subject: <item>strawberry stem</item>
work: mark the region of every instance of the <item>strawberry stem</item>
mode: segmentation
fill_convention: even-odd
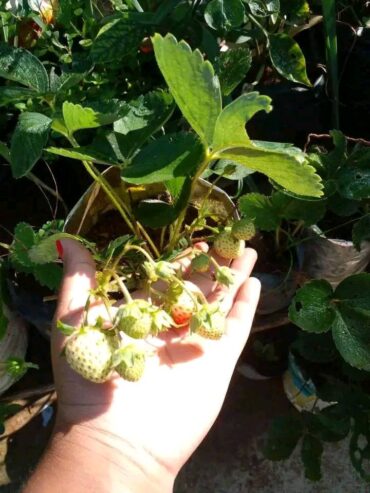
[[[147,259],[150,263],[154,264],[155,263],[153,259],[147,251],[146,251],[141,247],[137,245],[127,245],[125,248],[125,253],[130,250],[136,250],[143,254]]]
[[[127,303],[129,303],[133,301],[132,297],[127,288],[119,276],[115,273],[113,273],[113,275],[124,297]]]

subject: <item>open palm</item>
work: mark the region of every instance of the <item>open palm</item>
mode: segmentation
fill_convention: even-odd
[[[131,383],[117,377],[103,384],[95,384],[85,380],[69,368],[64,358],[60,354],[64,341],[64,336],[55,329],[52,336],[52,348],[53,364],[58,395],[58,426],[66,430],[75,425],[102,440],[118,451],[123,449],[142,450],[168,470],[176,474],[208,432],[221,408],[235,364],[248,337],[260,291],[259,281],[249,276],[256,260],[256,252],[247,248],[244,255],[231,264],[235,274],[235,281],[232,288],[225,288],[215,284],[211,278],[200,274],[188,275],[188,279],[199,287],[209,302],[219,301],[228,315],[226,335],[219,341],[205,340],[196,335],[185,337],[176,330],[171,330],[160,337],[148,339],[145,343],[154,355],[148,358],[144,377],[138,383]],[[84,306],[90,290],[95,284],[95,265],[88,251],[73,240],[63,240],[64,275],[56,317],[71,325],[78,326],[81,322]],[[107,316],[106,310],[101,304],[91,308],[90,317]],[[190,260],[184,258],[182,266],[186,276]],[[201,244],[199,248],[206,249],[207,245]]]

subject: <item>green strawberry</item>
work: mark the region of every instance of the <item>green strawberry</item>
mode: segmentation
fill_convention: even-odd
[[[118,328],[132,338],[139,339],[147,337],[151,330],[153,318],[152,315],[152,306],[147,300],[137,299],[120,307],[116,315],[118,322]]]
[[[204,253],[201,253],[192,259],[191,264],[192,270],[196,272],[203,273],[208,271],[210,267],[210,259],[208,255]]]
[[[148,278],[151,282],[155,282],[160,279],[164,280],[168,280],[176,274],[176,270],[173,264],[167,261],[163,261],[151,262],[147,261],[143,263],[143,266]]]
[[[112,358],[113,352],[117,347],[117,341],[115,337],[106,330],[102,330],[92,327],[86,326],[71,336],[67,341],[65,347],[65,353],[66,359],[71,368],[88,380],[97,383],[103,383],[109,379],[112,371]]]
[[[138,381],[142,376],[145,370],[146,356],[144,351],[142,351],[132,344],[124,347],[116,351],[114,359],[115,360],[116,368],[115,368],[118,374],[127,381],[134,382]]]
[[[221,311],[218,304],[202,305],[198,312],[193,315],[190,321],[190,329],[192,333],[195,333],[207,339],[217,340],[221,338],[225,332],[226,322],[225,315]]]
[[[250,240],[255,236],[256,232],[255,226],[254,224],[250,219],[244,218],[233,223],[231,232],[233,236],[237,239],[242,240],[246,240],[246,241]]]
[[[229,287],[235,282],[233,270],[226,266],[220,266],[216,269],[215,276],[217,282],[228,287]]]
[[[239,257],[243,254],[245,247],[245,242],[242,240],[236,239],[227,229],[217,236],[214,242],[214,250],[219,256],[230,260],[235,259]]]

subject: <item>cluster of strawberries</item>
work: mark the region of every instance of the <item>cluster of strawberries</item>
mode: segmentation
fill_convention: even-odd
[[[144,340],[151,336],[155,336],[171,329],[179,329],[188,328],[191,334],[197,334],[202,337],[215,340],[220,339],[225,332],[226,318],[218,303],[208,303],[201,291],[188,281],[182,279],[181,274],[171,263],[163,260],[155,261],[149,258],[143,265],[149,299],[133,299],[121,280],[117,279],[127,302],[120,306],[115,315],[110,329],[103,329],[103,320],[98,320],[95,326],[84,325],[79,329],[73,330],[67,339],[65,347],[66,360],[73,369],[88,380],[98,383],[106,382],[115,371],[127,381],[138,381],[144,373],[147,355],[146,351],[133,342],[139,339]],[[233,223],[216,236],[214,243],[214,251],[221,257],[231,260],[241,256],[245,247],[245,241],[250,240],[255,234],[254,224],[249,220],[243,219]],[[213,268],[213,274],[217,282],[228,286],[233,283],[233,273],[229,267],[219,265],[213,257],[199,251],[194,255],[191,265],[193,271],[205,273]],[[158,282],[164,283],[164,289],[157,289]]]

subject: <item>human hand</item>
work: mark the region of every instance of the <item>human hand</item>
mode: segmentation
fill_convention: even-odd
[[[226,333],[220,341],[213,341],[194,336],[184,337],[176,330],[148,339],[147,345],[155,353],[148,358],[145,373],[140,382],[130,383],[117,376],[104,384],[96,384],[86,381],[71,369],[60,355],[65,337],[55,329],[52,335],[52,358],[58,397],[58,413],[55,440],[57,450],[65,450],[65,443],[69,443],[69,456],[88,458],[84,468],[93,472],[96,482],[101,465],[113,471],[109,487],[103,484],[96,491],[105,491],[158,492],[171,491],[174,479],[183,465],[206,435],[220,411],[235,365],[248,337],[260,291],[259,281],[249,276],[256,260],[256,252],[247,248],[245,254],[231,264],[236,279],[231,288],[222,287],[200,273],[188,275],[188,279],[199,287],[209,302],[219,301],[228,315]],[[95,283],[95,266],[89,252],[74,240],[63,239],[64,276],[55,317],[70,325],[77,326],[81,323],[86,300]],[[98,303],[90,309],[89,318],[107,317],[106,308]],[[186,272],[190,263],[189,259],[184,259],[181,263]],[[206,245],[201,243],[200,248],[207,249]]]

